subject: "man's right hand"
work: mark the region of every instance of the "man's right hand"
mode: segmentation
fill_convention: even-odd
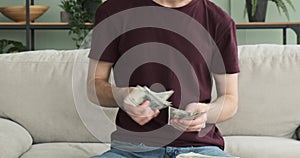
[[[144,101],[141,105],[137,106],[130,105],[126,104],[123,105],[123,110],[136,122],[140,125],[144,125],[150,121],[154,118],[157,117],[160,111],[157,109],[154,110],[149,107],[150,102],[148,101]]]

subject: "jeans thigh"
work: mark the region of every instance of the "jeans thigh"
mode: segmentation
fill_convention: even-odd
[[[204,147],[199,147],[199,149],[196,148],[198,147],[191,149],[193,150],[189,152],[193,152],[205,155],[214,156],[233,157],[230,154],[220,149],[219,147],[215,146],[206,146]]]
[[[100,155],[91,157],[92,158],[128,158],[130,155],[130,153],[124,152],[117,149],[111,148],[110,150]]]
[[[114,141],[110,150],[101,155],[92,157],[93,158],[164,158],[165,152],[165,148],[157,148],[145,146],[144,144],[139,144],[137,145],[125,142]]]
[[[165,153],[165,149],[157,150],[142,152],[129,152],[116,149],[112,149],[108,151],[101,155],[92,157],[90,158],[164,158]]]
[[[190,153],[188,152],[198,153],[203,155],[212,156],[218,156],[229,157],[233,157],[230,154],[220,149],[219,147],[215,146],[206,146],[202,147],[168,147],[166,148],[167,158],[177,158],[175,157],[181,154]]]

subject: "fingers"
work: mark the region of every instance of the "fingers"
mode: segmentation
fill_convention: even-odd
[[[159,114],[160,112],[157,108],[156,110],[155,108],[153,117],[157,117]]]
[[[153,119],[149,117],[131,117],[135,122],[142,126],[146,124],[147,123]]]
[[[142,104],[138,106],[128,105],[125,104],[124,106],[124,110],[130,115],[137,117],[150,117],[156,113],[149,107],[150,102],[148,101],[143,102]]]
[[[202,131],[200,130],[206,127],[206,122],[207,118],[206,114],[194,120],[186,119],[172,119],[171,121],[171,125],[175,128],[181,131],[189,132],[200,131]]]
[[[158,116],[159,112],[158,110],[157,112],[156,112],[151,116],[144,117],[140,116],[135,116],[129,115],[134,121],[140,125],[144,125],[150,121],[154,118]]]
[[[147,100],[145,101],[139,106],[137,106],[141,108],[145,108],[149,107],[150,102]]]
[[[186,130],[186,132],[188,132],[201,131],[204,127],[205,129],[206,123],[202,123],[202,124],[194,126],[189,126]]]
[[[125,105],[123,106],[127,108],[124,108],[126,112],[134,121],[140,125],[144,125],[150,121],[154,118],[158,116],[160,112],[158,109],[151,109],[149,106],[150,102],[148,101],[144,101],[141,105],[137,106],[129,105]]]
[[[185,110],[192,113],[198,113],[205,112],[209,111],[209,106],[210,108],[209,104],[199,103],[191,103],[188,105],[187,106]]]
[[[171,125],[176,129],[180,131],[184,131],[182,132],[186,131],[187,127],[184,127],[182,124],[178,123],[177,119],[173,119],[172,121],[171,119]]]
[[[184,125],[180,123],[178,122],[180,121],[173,119],[175,120],[171,120],[171,125],[178,130],[186,132],[189,132],[202,131],[200,130],[206,127],[206,123],[205,122],[197,125],[191,126]]]
[[[190,132],[196,131],[200,131],[201,129],[205,128],[206,123],[207,119],[207,113],[204,113],[207,112],[209,110],[209,106],[208,104],[198,103],[190,103],[186,108],[185,110],[191,113],[200,113],[205,112],[199,117],[195,119],[175,119],[171,120],[171,125],[175,128],[181,131]]]
[[[197,126],[197,125],[205,123],[207,120],[207,114],[203,114],[203,115],[195,119],[178,119],[179,123],[183,124],[185,126]]]

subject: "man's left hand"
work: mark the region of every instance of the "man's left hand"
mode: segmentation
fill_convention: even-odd
[[[202,114],[202,115],[195,119],[172,119],[171,121],[171,125],[175,128],[181,131],[188,132],[197,132],[201,131],[201,129],[205,128],[207,119],[207,113]],[[209,104],[197,103],[192,103],[188,105],[187,104],[186,111],[193,113],[197,113],[206,112],[209,110]]]

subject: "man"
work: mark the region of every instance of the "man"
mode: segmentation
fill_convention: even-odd
[[[115,15],[120,18],[117,25],[101,27],[109,29],[114,28],[122,30],[122,34],[116,37],[103,51],[99,52],[101,48],[100,43],[106,40],[105,32],[94,29],[92,48],[89,55],[90,59],[88,86],[88,92],[90,100],[105,107],[120,107],[116,118],[117,130],[112,135],[112,146],[111,150],[98,157],[109,157],[113,158],[134,157],[175,157],[180,154],[191,152],[214,156],[231,156],[224,151],[224,140],[215,123],[224,121],[232,117],[236,113],[238,104],[238,93],[237,86],[239,69],[238,64],[235,25],[232,19],[218,7],[208,0],[108,0],[98,8],[96,16],[96,24],[100,25],[104,23],[106,19]],[[128,105],[122,101],[137,85],[150,87],[154,91],[160,92],[173,89],[175,93],[170,97],[173,107],[185,110],[192,113],[207,112],[196,119],[171,119],[168,126],[168,109],[157,110],[149,107],[150,102],[146,100],[138,106]],[[171,29],[169,19],[161,14],[175,13],[179,12],[185,15],[175,15],[179,27],[184,21],[187,28],[193,28],[185,30],[188,35],[186,39],[182,36],[186,33],[174,32],[164,28],[156,28],[152,25],[148,27],[125,29],[135,22],[145,24],[149,21],[163,18],[157,23]],[[218,95],[216,100],[211,101],[212,82],[211,75],[214,78]],[[113,67],[116,81],[116,86],[111,85],[108,81],[111,71]],[[146,10],[148,6],[160,9],[150,8],[146,14],[138,12],[131,14],[130,9],[135,9]],[[190,27],[193,20],[182,19],[186,16],[195,20],[202,26],[194,29],[197,24]],[[205,29],[209,37],[196,36],[201,28]],[[123,72],[127,67],[136,68],[130,72],[130,77],[126,78],[129,72]],[[127,14],[126,10],[130,10],[127,16],[119,16],[118,13]],[[95,86],[96,96],[92,95]],[[131,66],[135,64],[141,64],[137,67]],[[176,51],[182,53],[177,56]],[[194,39],[199,42],[193,43]],[[148,15],[153,18],[146,18]],[[220,52],[216,51],[215,46]],[[211,38],[214,42],[209,41]]]

